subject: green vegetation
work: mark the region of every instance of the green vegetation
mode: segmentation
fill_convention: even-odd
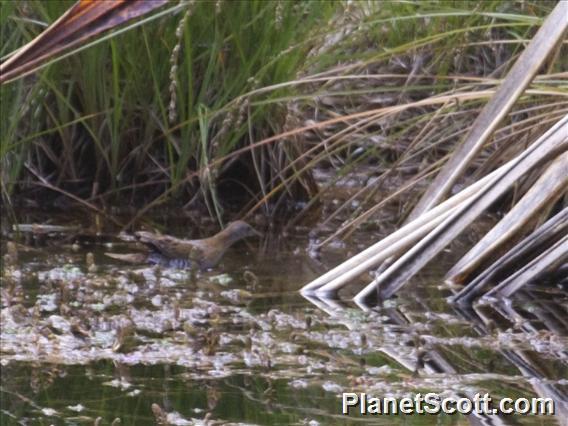
[[[562,3],[542,1],[384,1],[200,0],[173,2],[58,59],[51,55],[42,70],[0,87],[0,188],[2,195],[2,220],[0,306],[2,357],[0,421],[80,424],[218,424],[230,422],[273,424],[358,424],[379,418],[339,416],[341,391],[403,397],[422,391],[465,397],[478,391],[498,399],[513,396],[562,398],[566,374],[566,249],[568,214],[568,139],[568,68]],[[142,267],[153,255],[138,246],[164,239],[142,229],[188,238],[210,237],[231,220],[244,219],[265,235],[233,248],[216,268],[202,273],[184,263],[211,256],[168,239],[174,267]],[[3,61],[56,21],[75,1],[0,1],[0,56]],[[382,419],[384,424],[462,424],[466,416],[401,416]],[[557,417],[511,416],[513,423],[556,424],[562,413]],[[216,237],[212,246],[224,246],[226,239]],[[347,260],[315,278],[339,259]]]
[[[416,181],[432,174],[468,127],[497,84],[554,4],[539,2],[350,2],[190,2],[174,9],[178,12],[118,35],[56,63],[30,77],[2,86],[1,132],[2,192],[5,203],[33,192],[48,204],[52,194],[64,194],[89,206],[103,209],[109,205],[137,204],[145,206],[143,212],[167,200],[190,206],[202,205],[221,221],[225,207],[235,205],[250,213],[264,205],[273,213],[289,197],[309,196],[311,206],[336,180],[328,181],[318,193],[311,171],[317,166],[336,168],[338,179],[358,170],[359,165],[378,164],[384,178],[394,171],[413,168],[421,170]],[[552,59],[494,138],[480,168],[500,160],[490,153],[529,133],[540,132],[566,110],[566,86],[560,75],[562,61]],[[2,58],[34,37],[73,3],[29,1],[1,3]],[[375,188],[368,186],[359,193],[360,207],[353,216],[358,224],[376,211]]]

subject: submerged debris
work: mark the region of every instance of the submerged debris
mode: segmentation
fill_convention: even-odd
[[[3,368],[34,365],[55,366],[63,371],[78,371],[88,377],[89,385],[111,389],[117,399],[151,398],[155,374],[169,374],[164,383],[186,384],[192,391],[207,394],[207,403],[193,408],[163,405],[161,401],[148,403],[147,414],[163,424],[198,424],[221,421],[214,407],[238,386],[238,393],[277,407],[279,397],[317,390],[325,392],[324,398],[335,404],[337,392],[347,389],[402,396],[423,389],[442,392],[447,389],[458,391],[493,383],[529,384],[536,376],[511,374],[509,362],[500,353],[529,352],[548,362],[560,361],[567,344],[565,334],[547,331],[548,323],[535,323],[534,315],[545,321],[545,309],[567,310],[565,301],[553,306],[528,304],[524,307],[484,305],[478,309],[497,310],[489,322],[486,312],[475,318],[449,309],[435,279],[427,298],[415,295],[364,311],[337,301],[305,301],[295,291],[304,271],[296,266],[303,252],[299,251],[281,262],[283,270],[275,269],[268,275],[263,265],[248,265],[244,273],[240,267],[227,268],[224,274],[201,273],[194,276],[188,271],[150,267],[143,268],[98,264],[96,273],[69,263],[32,262],[24,272],[14,267],[9,273],[15,284],[3,287],[0,337]],[[55,410],[52,417],[68,419],[78,414],[74,408],[81,404],[81,414],[86,416],[95,409],[90,401],[66,398],[61,404],[44,404],[41,408]],[[546,380],[546,386],[556,390],[563,378],[552,369]],[[480,361],[477,352],[491,357],[499,369]],[[250,383],[234,384],[244,377],[262,384],[258,389]],[[461,361],[451,369],[440,371],[439,365],[449,366],[457,356]],[[26,297],[17,302],[18,285],[25,290]],[[85,253],[76,257],[78,266],[89,256]],[[101,366],[112,366],[113,375]]]

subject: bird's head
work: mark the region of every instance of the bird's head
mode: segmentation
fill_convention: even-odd
[[[232,240],[237,241],[244,238],[256,236],[257,237],[262,237],[262,234],[247,223],[241,220],[230,222],[227,227],[224,231],[230,235]]]

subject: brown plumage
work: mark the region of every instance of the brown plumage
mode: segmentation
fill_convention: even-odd
[[[208,238],[195,240],[189,240],[181,239],[166,235],[155,234],[150,232],[142,231],[136,232],[135,234],[139,241],[145,244],[155,252],[147,255],[145,261],[152,263],[164,263],[156,257],[156,253],[164,258],[166,262],[169,260],[173,261],[177,260],[195,262],[201,270],[213,267],[218,263],[228,248],[236,242],[247,237],[254,236],[260,236],[261,234],[244,221],[233,221],[226,228],[213,236]],[[136,263],[140,263],[141,257],[136,254],[121,254],[107,253],[108,256],[118,259],[128,261],[134,260]]]

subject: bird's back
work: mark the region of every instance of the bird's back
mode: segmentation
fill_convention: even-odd
[[[141,242],[160,253],[170,258],[189,258],[192,251],[199,248],[194,240],[183,240],[171,236],[154,234],[154,233],[144,231],[140,231],[135,233],[139,240]]]

